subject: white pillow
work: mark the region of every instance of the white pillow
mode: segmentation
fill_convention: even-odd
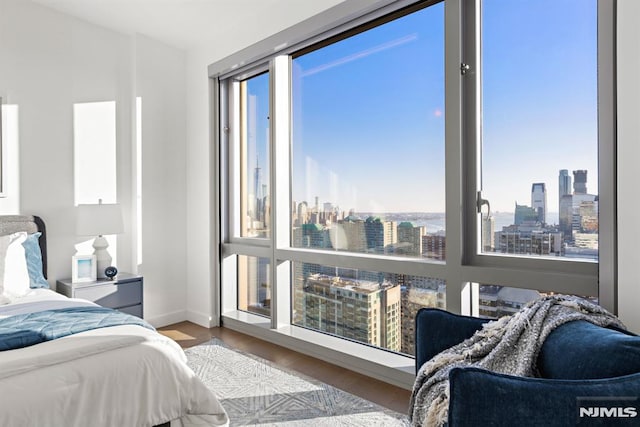
[[[5,258],[8,247],[11,240],[11,235],[4,235],[0,237],[0,304],[5,304],[7,303],[3,297],[4,291],[3,286],[4,280],[5,262]]]
[[[4,271],[2,277],[2,282],[3,293],[10,298],[20,297],[26,295],[30,290],[30,282],[23,243],[27,237],[27,232],[18,232],[9,235],[9,243],[6,248],[6,252],[4,258]],[[0,244],[1,249],[4,245]]]

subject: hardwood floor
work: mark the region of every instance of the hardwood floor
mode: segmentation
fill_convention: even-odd
[[[280,366],[303,374],[403,414],[407,413],[410,396],[411,392],[326,362],[250,336],[222,327],[208,329],[189,322],[183,322],[158,329],[159,332],[173,339],[185,348],[206,342],[213,337],[218,338],[231,347],[264,358]]]

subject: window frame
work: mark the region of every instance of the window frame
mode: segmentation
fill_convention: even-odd
[[[382,0],[348,13],[349,5],[341,4],[209,66],[211,119],[212,171],[220,171],[214,176],[212,232],[213,236],[213,297],[225,326],[282,343],[300,351],[316,354],[372,376],[398,384],[413,376],[413,366],[404,359],[381,350],[358,350],[359,355],[345,355],[354,344],[326,337],[322,334],[291,325],[291,262],[301,262],[437,278],[445,281],[447,310],[456,313],[470,314],[476,311],[477,283],[491,283],[520,288],[569,293],[598,295],[601,305],[616,313],[616,280],[615,131],[615,0],[598,0],[599,138],[600,256],[598,262],[538,259],[477,254],[480,243],[479,217],[476,205],[479,159],[480,74],[474,73],[460,74],[460,63],[468,63],[473,71],[479,62],[480,0],[444,0],[445,40],[445,144],[446,238],[447,258],[445,262],[426,259],[298,248],[291,247],[291,110],[291,58],[295,53],[326,40],[335,38],[379,18],[420,4],[420,0]],[[237,215],[239,208],[239,172],[234,164],[234,143],[237,139],[238,119],[233,113],[236,103],[234,84],[239,80],[268,70],[270,74],[270,152],[271,234],[269,238],[240,238]],[[237,311],[236,254],[269,258],[271,265],[272,300],[270,321]],[[390,370],[380,367],[387,362],[396,366]],[[404,373],[397,378],[398,366]]]
[[[598,26],[597,45],[598,51],[598,140],[599,220],[599,261],[516,256],[481,252],[481,215],[478,210],[478,199],[481,193],[481,114],[482,110],[481,23],[481,0],[473,0],[462,3],[463,36],[461,62],[471,67],[462,80],[462,116],[464,163],[467,172],[463,199],[464,219],[464,229],[470,238],[464,240],[463,249],[464,278],[469,281],[501,284],[507,286],[582,295],[598,296],[601,305],[611,311],[617,311],[614,297],[615,270],[615,180],[616,172],[614,159],[615,153],[615,53],[615,0],[597,0]],[[612,167],[600,167],[601,164]]]

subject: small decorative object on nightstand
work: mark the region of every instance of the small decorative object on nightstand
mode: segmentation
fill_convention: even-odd
[[[142,318],[143,316],[143,276],[120,272],[116,279],[104,279],[90,282],[78,283],[73,283],[71,279],[57,280],[56,287],[57,292],[72,298],[82,298],[96,303],[104,307],[112,308]]]
[[[112,280],[117,274],[118,272],[117,268],[113,266],[110,266],[105,268],[105,275],[108,279]]]

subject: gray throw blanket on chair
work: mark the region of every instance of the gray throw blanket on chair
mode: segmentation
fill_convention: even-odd
[[[540,350],[547,336],[557,327],[565,323],[576,320],[585,320],[600,326],[613,326],[626,329],[617,318],[601,307],[578,297],[563,295],[552,295],[530,302],[515,314],[486,324],[470,338],[461,343],[442,352],[424,364],[417,374],[410,403],[409,416],[413,426],[441,426],[447,421],[449,401],[449,390],[448,375],[451,368],[472,366],[510,375],[530,377],[538,376],[536,362]]]

